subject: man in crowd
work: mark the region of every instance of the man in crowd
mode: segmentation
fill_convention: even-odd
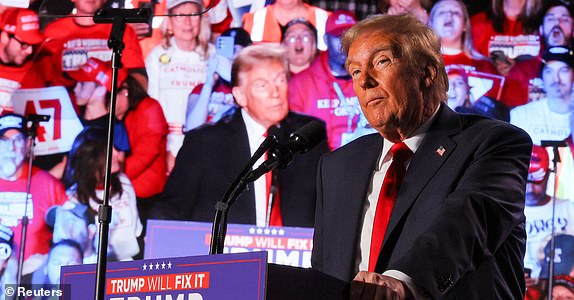
[[[288,69],[285,50],[279,46],[264,44],[243,48],[234,59],[231,76],[232,93],[240,108],[232,115],[224,118],[212,126],[206,126],[189,132],[164,189],[163,195],[164,199],[156,213],[160,213],[163,218],[211,222],[215,212],[214,207],[265,138],[267,133],[276,135],[281,143],[285,143],[289,134],[316,118],[290,113],[287,99],[288,91]],[[316,174],[316,166],[320,155],[328,151],[325,140],[314,149],[297,158],[284,169],[268,173],[248,185],[248,189],[241,194],[230,211],[228,221],[234,223],[281,226],[313,227],[315,196],[314,178]],[[256,167],[263,161],[263,156],[255,165]]]
[[[543,57],[544,64],[541,73],[546,97],[538,101],[514,108],[510,113],[510,122],[515,125],[525,130],[530,136],[535,144],[540,144],[541,140],[564,140],[570,133],[569,119],[573,109],[571,97],[574,74],[573,68],[574,64],[574,55],[569,48],[561,47],[551,47],[546,52]]]
[[[556,199],[555,212],[553,217],[553,200],[547,193],[547,184],[550,172],[549,173],[550,162],[547,150],[534,144],[531,156],[526,192],[525,212],[526,220],[526,231],[527,237],[526,252],[524,261],[525,267],[531,270],[530,278],[537,278],[540,276],[541,268],[539,256],[552,231],[553,223],[555,227],[555,233],[574,233],[574,202],[564,199]]]
[[[349,28],[356,23],[355,17],[347,11],[336,11],[329,16],[326,27],[325,40],[328,46],[328,50],[321,53],[307,69],[296,75],[289,82],[289,103],[292,110],[317,117],[326,122],[329,146],[332,150],[341,146],[347,135],[351,135],[356,127],[360,111],[355,93],[353,90],[352,81],[344,66],[346,56],[341,49],[341,35]]]
[[[545,1],[542,23],[539,27],[539,31],[543,41],[543,45],[547,48],[557,46],[571,47],[573,32],[572,5],[568,1],[558,0],[552,0],[548,1]]]
[[[44,83],[31,58],[34,56],[34,48],[43,42],[44,38],[39,29],[39,22],[37,14],[31,10],[19,8],[11,8],[3,12],[0,24],[0,115],[13,112],[12,93],[19,88],[30,88],[43,87]]]
[[[317,172],[317,206],[312,264],[313,268],[345,281],[352,280],[351,297],[365,299],[522,299],[524,291],[523,261],[525,236],[524,227],[524,193],[532,141],[525,132],[507,123],[478,116],[456,114],[444,102],[447,96],[448,80],[441,56],[439,40],[430,28],[410,15],[382,15],[362,21],[347,31],[343,38],[343,49],[348,56],[346,64],[362,109],[368,121],[380,133],[365,136],[323,157]]]
[[[27,138],[25,121],[23,117],[13,114],[8,114],[0,118],[0,203],[5,209],[0,210],[0,223],[13,229],[15,233],[15,240],[20,244],[21,220],[26,210],[29,222],[25,247],[25,259],[32,254],[47,254],[52,236],[44,220],[44,215],[50,206],[62,203],[67,199],[62,183],[47,173],[35,167],[32,167],[31,182],[29,200],[26,202],[26,196],[29,167],[27,156],[30,142]]]

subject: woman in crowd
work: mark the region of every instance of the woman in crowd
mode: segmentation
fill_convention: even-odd
[[[393,15],[401,14],[405,13],[409,13],[413,15],[423,23],[428,23],[428,11],[432,5],[432,0],[383,0],[379,2],[379,8],[381,12],[386,13]]]
[[[98,211],[99,205],[103,202],[107,136],[106,129],[98,127],[87,127],[75,139],[70,152],[63,180],[68,192],[69,200],[87,205],[94,213]],[[140,252],[137,238],[142,234],[142,227],[136,205],[136,195],[129,179],[120,170],[122,161],[125,154],[114,147],[111,162],[110,195],[110,204],[112,208],[112,218],[110,226],[108,257],[115,260],[128,260]]]
[[[169,133],[167,139],[167,153],[166,157],[168,172],[172,169],[178,151],[183,143],[183,126],[185,122],[185,118],[188,94],[199,84],[204,82],[207,74],[207,60],[214,52],[214,46],[209,44],[210,34],[209,19],[208,14],[192,15],[204,11],[203,0],[167,0],[167,8],[170,15],[165,21],[164,28],[164,40],[162,44],[153,49],[146,59],[146,68],[149,79],[148,94],[159,101],[163,110],[169,126]]]
[[[148,212],[157,201],[167,179],[166,164],[166,139],[168,131],[167,122],[161,107],[159,103],[148,95],[143,87],[129,75],[119,86],[117,93],[116,114],[117,119],[122,120],[126,126],[131,152],[125,157],[124,172],[131,181],[137,197],[138,208],[142,221],[147,220]]]

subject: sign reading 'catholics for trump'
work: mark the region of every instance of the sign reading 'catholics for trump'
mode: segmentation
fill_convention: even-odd
[[[238,253],[264,250],[268,252],[268,262],[277,264],[307,268],[311,266],[310,262],[313,243],[313,228],[281,227],[255,227],[251,225],[229,224],[224,244],[224,253]],[[173,257],[195,255],[204,255],[209,253],[209,247],[211,240],[212,223],[207,223],[184,221],[156,220],[148,220],[147,226],[144,258],[150,258]]]
[[[151,300],[176,299],[180,300],[223,299],[264,299],[267,265],[267,252],[252,252],[248,253],[157,259],[108,263],[107,267],[104,300]],[[62,267],[61,282],[69,293],[64,293],[63,299],[94,299],[96,264],[89,265],[67,266]]]

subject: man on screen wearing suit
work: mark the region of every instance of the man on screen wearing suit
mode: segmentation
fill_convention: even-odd
[[[240,51],[233,62],[231,76],[232,93],[240,109],[213,125],[208,125],[189,132],[166,184],[160,210],[161,218],[210,222],[215,214],[215,205],[222,197],[227,189],[265,138],[266,132],[276,135],[281,143],[285,143],[291,133],[316,118],[301,115],[289,112],[287,83],[289,70],[284,49],[278,46],[260,44],[247,47]],[[280,226],[313,227],[315,204],[315,186],[316,168],[320,155],[328,151],[326,139],[314,149],[302,155],[297,155],[292,163],[284,169],[268,173],[249,185],[246,191],[241,194],[230,209],[228,221],[233,223]],[[255,168],[264,160],[263,156],[255,165]]]
[[[345,281],[351,281],[351,297],[355,299],[522,299],[524,291],[523,260],[525,243],[524,193],[532,141],[525,132],[509,124],[474,115],[459,115],[446,106],[448,79],[441,56],[439,40],[430,28],[409,15],[385,15],[368,18],[353,27],[343,36],[343,49],[348,55],[346,64],[362,109],[368,121],[380,133],[365,136],[323,157],[317,172],[317,206],[312,264],[313,268]]]

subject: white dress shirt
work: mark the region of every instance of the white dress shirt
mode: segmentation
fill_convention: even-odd
[[[265,176],[262,176],[253,182],[254,189],[256,214],[256,226],[261,227],[266,226],[267,210],[267,196]],[[265,139],[265,134],[267,130],[265,127],[255,121],[246,111],[242,109],[241,112],[247,131],[251,156],[253,155]],[[255,168],[265,161],[265,156],[260,157],[253,167]]]
[[[377,161],[377,165],[371,180],[367,197],[367,201],[365,201],[363,217],[363,222],[360,235],[359,246],[359,250],[356,259],[356,272],[361,271],[368,271],[370,252],[371,238],[375,214],[376,209],[381,187],[386,173],[392,162],[392,154],[389,149],[395,144],[383,138],[384,142],[382,151]],[[425,136],[428,129],[438,113],[438,108],[434,113],[432,117],[428,120],[403,141],[414,154],[416,153]],[[382,274],[395,278],[404,282],[416,297],[416,289],[411,278],[407,275],[397,270],[387,270]],[[410,163],[410,158],[407,162],[407,170]]]

